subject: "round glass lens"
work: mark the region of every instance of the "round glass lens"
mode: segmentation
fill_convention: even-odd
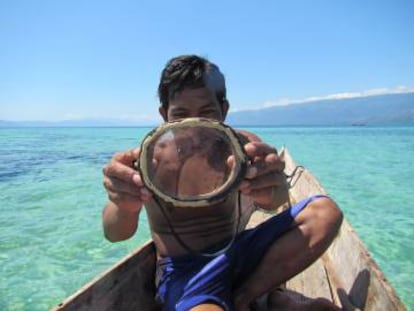
[[[155,140],[148,146],[148,150],[146,155],[147,171],[148,177],[159,191],[178,200],[190,200],[202,197],[214,196],[217,191],[219,191],[234,174],[235,166],[229,157],[235,154],[231,141],[224,132],[214,128],[204,127],[182,126],[184,127],[171,128],[157,136]]]

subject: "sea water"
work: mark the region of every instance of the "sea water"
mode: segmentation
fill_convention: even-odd
[[[75,291],[84,284],[109,268],[120,259],[150,238],[146,215],[140,216],[138,233],[128,241],[117,243],[106,242],[102,232],[101,212],[106,200],[106,195],[102,185],[102,167],[115,152],[136,147],[150,128],[2,128],[0,135],[0,310],[47,310]],[[414,299],[412,293],[414,289],[414,177],[414,127],[281,127],[277,128],[248,128],[279,149],[284,145],[289,149],[297,164],[303,165],[313,172],[329,193],[338,203],[345,215],[409,310],[414,310]]]

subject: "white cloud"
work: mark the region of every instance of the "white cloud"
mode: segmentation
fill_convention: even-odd
[[[284,106],[292,103],[292,100],[288,98],[280,98],[275,101],[269,101],[265,102],[262,106],[264,107],[279,106]]]
[[[398,86],[394,88],[384,88],[372,89],[360,92],[347,92],[332,94],[324,96],[315,96],[302,99],[296,99],[282,98],[272,101],[267,101],[258,107],[257,106],[253,109],[259,109],[277,106],[283,106],[292,104],[305,103],[323,100],[327,100],[344,99],[364,97],[382,95],[390,94],[394,94],[409,93],[414,92],[414,86]]]

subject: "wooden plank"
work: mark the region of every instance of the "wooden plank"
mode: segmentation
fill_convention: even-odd
[[[261,210],[257,210],[253,212],[247,225],[246,224],[246,229],[254,228],[255,227],[259,224],[266,220],[272,216],[276,214],[277,213],[273,213],[265,212]]]
[[[286,287],[289,291],[289,294],[302,301],[312,298],[317,298],[319,297],[334,301],[332,295],[328,277],[326,273],[325,267],[321,259],[319,259],[305,270],[291,279],[286,283]],[[289,191],[290,203],[291,205],[313,194],[324,193],[321,186],[313,180],[308,178],[309,176],[304,175],[305,170],[301,167],[297,167],[287,149],[284,149],[280,152],[285,155],[286,165],[285,173],[289,175],[294,174],[290,179],[288,179],[291,186]],[[306,181],[304,183],[304,177]]]
[[[87,284],[76,293],[58,305],[53,311],[104,311],[117,310],[121,311],[126,310],[159,310],[153,299],[155,291],[154,283],[155,267],[155,251],[153,243],[149,242],[145,245],[126,257],[115,266],[94,280]]]
[[[286,282],[286,288],[296,293],[296,299],[304,301],[311,298],[316,298],[320,297],[325,298],[331,301],[333,300],[331,293],[329,281],[326,272],[324,264],[320,258],[313,264],[304,271],[293,278]]]
[[[337,237],[322,258],[329,281],[331,292],[335,303],[343,306],[345,310],[364,310],[368,311],[381,310],[393,311],[394,310],[406,310],[404,306],[392,287],[389,284],[361,241],[348,222],[344,220]],[[298,173],[292,180],[291,197],[296,200],[315,194],[326,194],[327,192],[308,170],[301,169]],[[296,165],[287,150],[285,150],[286,166],[287,172],[292,172]]]
[[[339,234],[341,238],[336,239],[323,257],[327,270],[329,274],[333,292],[337,295],[343,306],[350,310],[353,306],[359,309],[368,311],[383,310],[406,310],[404,306],[392,287],[390,285],[381,271],[353,230],[346,220],[342,226]]]
[[[319,259],[304,271],[288,281],[284,286],[287,290],[287,292],[290,296],[299,301],[304,301],[309,299],[321,297],[333,301],[333,297],[332,296],[328,278],[326,272],[325,267],[321,259]],[[253,213],[247,226],[247,228],[252,228],[266,220],[270,217],[274,216],[278,212],[267,212],[258,210]]]

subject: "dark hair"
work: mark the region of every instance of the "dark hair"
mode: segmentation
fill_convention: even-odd
[[[158,89],[158,95],[162,106],[167,110],[169,99],[173,98],[177,92],[179,92],[186,88],[194,88],[209,87],[214,90],[218,100],[221,105],[226,96],[225,79],[218,66],[203,58],[196,55],[183,55],[172,58],[166,65],[162,72]]]

